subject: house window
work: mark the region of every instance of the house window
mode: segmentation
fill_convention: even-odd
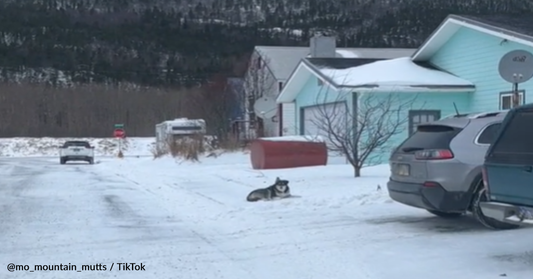
[[[508,110],[512,108],[513,106],[513,92],[501,92],[500,95],[500,110]],[[520,89],[519,94],[519,103],[520,105],[525,104],[525,91]]]
[[[415,132],[416,132],[418,125],[429,122],[435,121],[440,119],[441,115],[441,111],[439,110],[410,110],[409,113],[409,135],[411,135]]]
[[[258,57],[256,61],[257,63],[257,67],[258,69],[262,68],[262,58],[260,57]]]
[[[319,86],[323,86],[324,82],[319,78],[317,78],[317,85]]]
[[[279,91],[277,92],[281,92],[283,88],[283,82],[279,82],[278,85],[278,86]]]

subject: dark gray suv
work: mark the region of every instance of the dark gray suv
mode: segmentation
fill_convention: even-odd
[[[484,216],[478,205],[486,196],[481,194],[483,189],[482,168],[486,151],[496,135],[503,119],[507,111],[457,115],[432,122],[419,125],[416,132],[407,139],[392,152],[390,159],[391,175],[387,185],[390,197],[394,200],[407,205],[424,209],[435,215],[445,218],[456,218],[470,211],[485,226],[495,229],[512,229],[518,226],[504,223]]]

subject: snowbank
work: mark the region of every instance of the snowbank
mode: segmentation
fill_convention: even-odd
[[[113,138],[32,138],[24,138],[0,138],[0,156],[7,157],[49,156],[58,156],[58,147],[68,140],[85,140],[95,147],[95,156],[115,156],[118,152],[118,140]],[[143,138],[133,138],[126,139],[122,150],[125,156],[151,156],[155,139],[151,137]]]
[[[320,71],[330,77],[336,84],[347,86],[373,86],[384,87],[437,86],[474,86],[471,82],[450,74],[436,70],[426,68],[418,65],[413,62],[410,57],[403,57],[401,58],[379,61],[356,67],[340,70],[325,68]]]

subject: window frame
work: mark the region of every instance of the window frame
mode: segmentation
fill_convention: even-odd
[[[413,117],[416,115],[422,116],[423,115],[433,115],[437,117],[432,121],[437,121],[441,119],[442,118],[442,114],[441,110],[435,110],[437,109],[433,110],[409,110],[408,113],[408,135],[409,137],[415,133],[416,131],[417,130],[413,131],[414,125],[413,121]],[[423,122],[426,123],[430,123],[428,122]],[[423,123],[419,123],[417,124],[421,124]]]
[[[484,126],[476,136],[474,140],[474,144],[481,146],[488,146],[491,144],[487,143],[480,143],[479,140],[480,136],[486,131],[486,129],[493,125],[500,125],[501,128],[502,122],[503,121],[498,121],[500,122],[493,122],[488,124]]]
[[[500,92],[499,97],[499,109],[502,110],[508,110],[512,108],[512,97],[514,93],[513,91],[503,91],[505,92]],[[525,90],[518,90],[519,94],[519,98],[521,98],[520,106],[521,105],[525,104]],[[503,108],[503,99],[507,97],[511,98],[510,99],[511,107],[509,108]]]

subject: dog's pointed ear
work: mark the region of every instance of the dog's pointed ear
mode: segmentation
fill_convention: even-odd
[[[276,177],[276,182],[279,182],[280,180],[280,178],[278,177]]]

